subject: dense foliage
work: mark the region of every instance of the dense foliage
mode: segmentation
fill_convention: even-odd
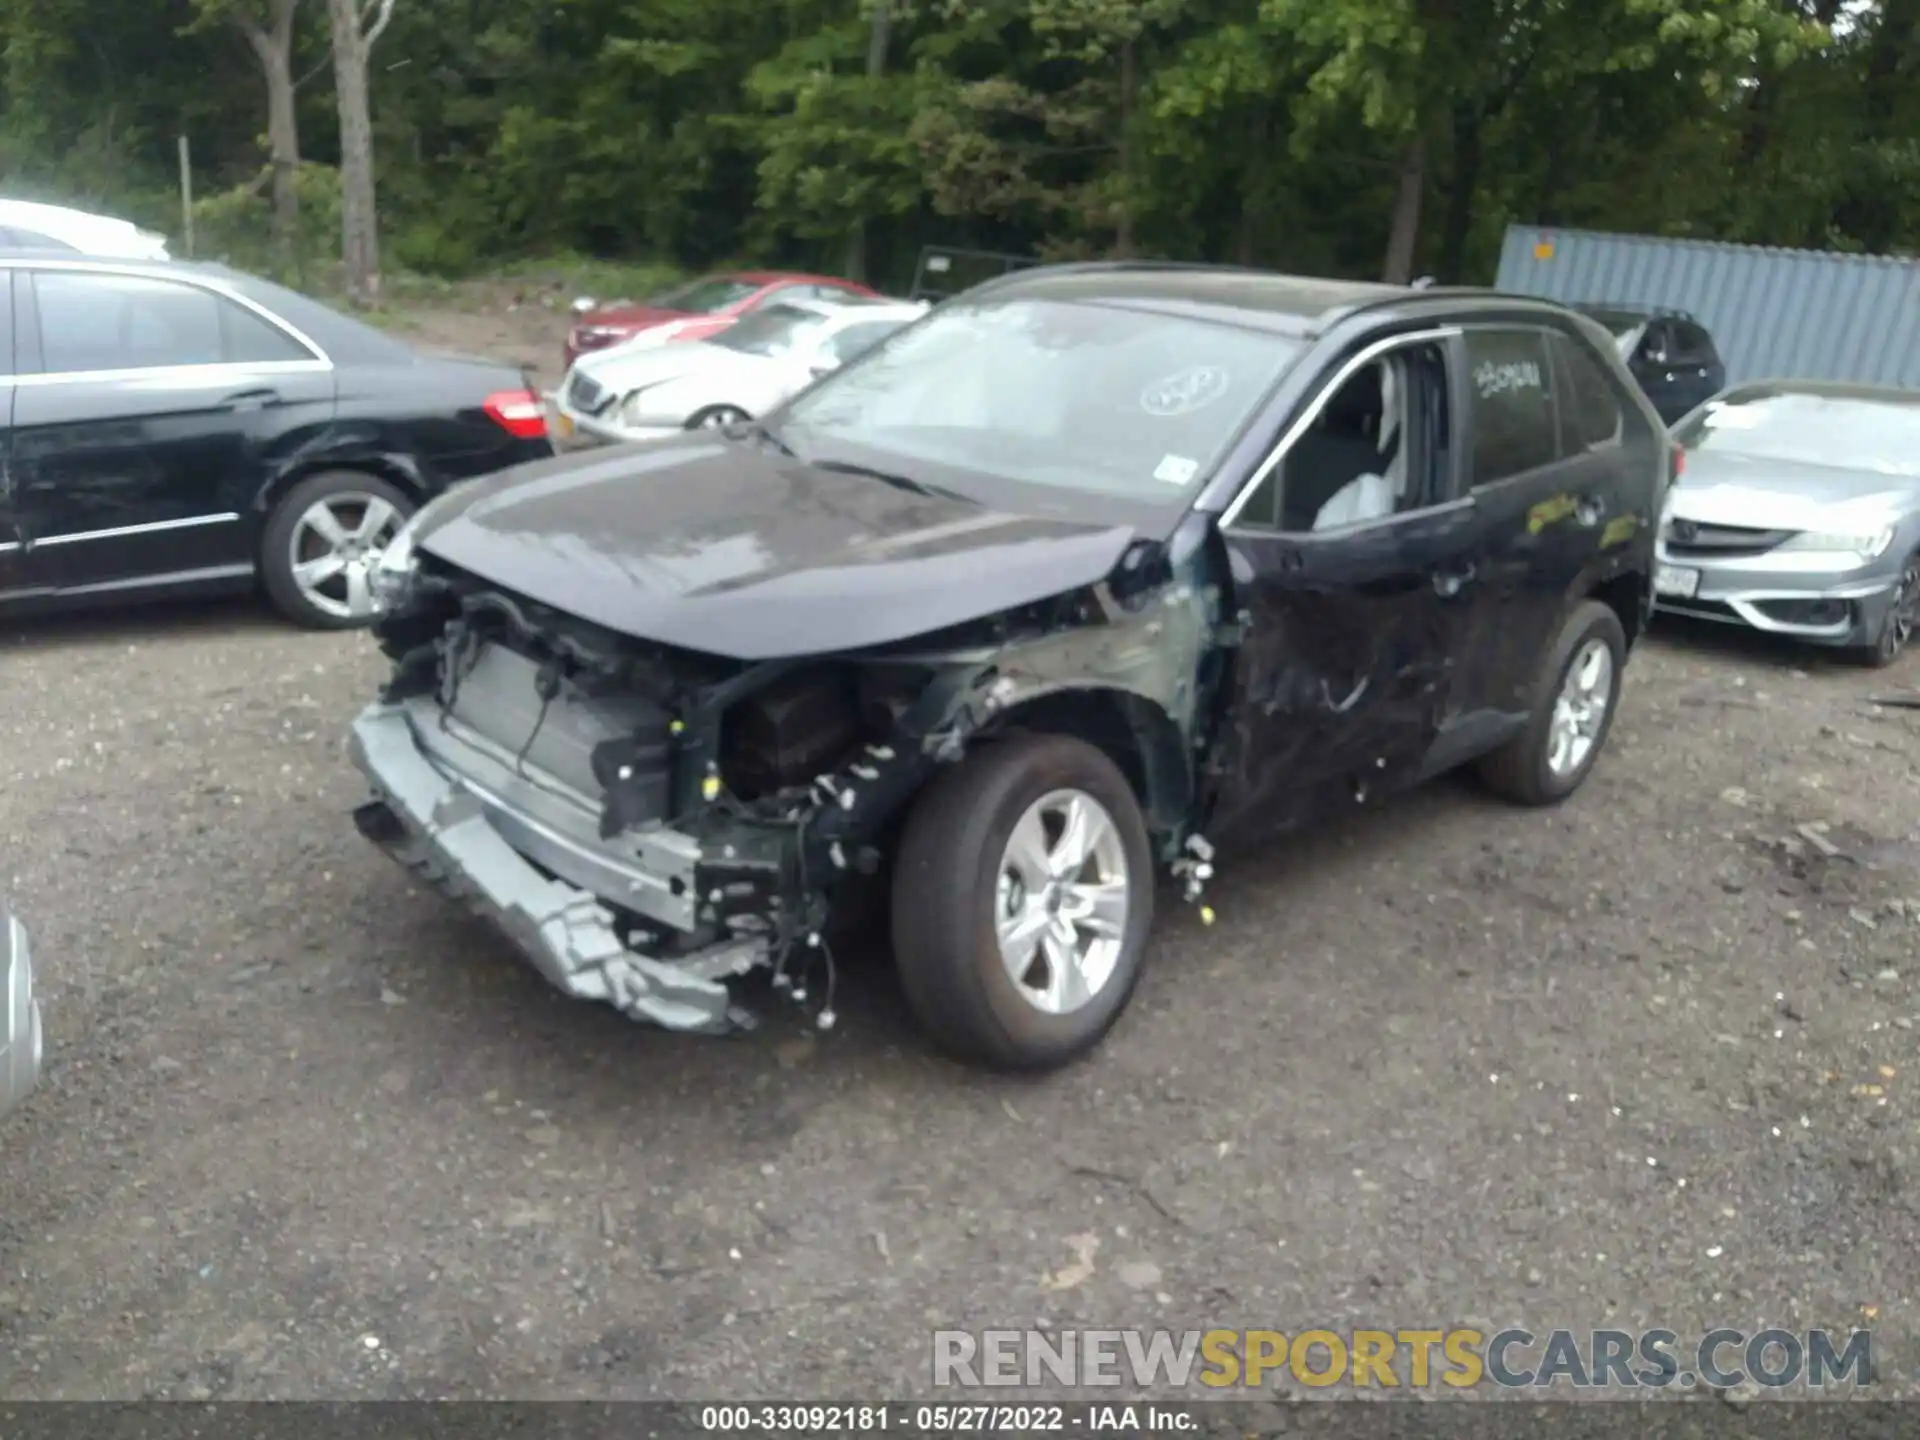
[[[399,0],[370,67],[380,201],[388,264],[453,273],[509,256],[560,252],[663,257],[691,266],[739,258],[861,268],[897,283],[926,241],[1046,254],[1131,253],[1238,260],[1315,272],[1488,278],[1504,225],[1519,220],[1885,252],[1920,247],[1920,0],[895,0],[876,18],[873,0]],[[273,182],[260,34],[273,0],[8,0],[0,10],[0,174],[7,190],[117,209],[180,234],[175,140],[191,139],[203,242],[264,255]],[[300,226],[309,251],[339,254],[338,134],[324,0],[299,0],[291,41],[299,156]]]

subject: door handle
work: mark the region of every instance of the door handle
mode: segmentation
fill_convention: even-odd
[[[1437,594],[1444,598],[1449,598],[1459,594],[1464,587],[1475,578],[1478,569],[1472,562],[1461,567],[1436,570],[1433,575],[1433,586]]]
[[[223,400],[224,407],[239,411],[254,410],[281,403],[281,395],[271,388],[261,388],[232,393]]]

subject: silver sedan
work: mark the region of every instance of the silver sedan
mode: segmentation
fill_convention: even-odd
[[[1920,618],[1920,393],[1818,382],[1764,382],[1732,388],[1684,417],[1674,428],[1680,472],[1670,491],[1657,542],[1656,608],[1729,623],[1853,651],[1868,664],[1889,665],[1904,651]]]
[[[33,1092],[38,1082],[43,1046],[40,1010],[34,990],[34,976],[26,928],[16,918],[0,906],[0,936],[4,936],[4,1031],[0,1031],[0,1118],[8,1115]]]

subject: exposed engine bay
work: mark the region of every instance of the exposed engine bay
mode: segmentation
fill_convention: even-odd
[[[834,1023],[830,912],[847,879],[882,872],[888,833],[935,770],[1012,727],[1066,728],[1129,757],[1161,858],[1187,877],[1190,901],[1209,872],[1206,843],[1189,831],[1208,699],[1217,677],[1220,597],[1197,554],[1177,574],[1164,546],[1142,544],[1106,583],[900,645],[855,653],[748,662],[701,655],[619,635],[428,559],[375,631],[395,669],[379,700],[354,724],[353,749],[377,796],[355,814],[362,831],[425,878],[500,924],[559,988],[675,1029],[718,1032],[755,1024],[734,981],[761,968],[795,1000],[819,999],[818,1024]]]

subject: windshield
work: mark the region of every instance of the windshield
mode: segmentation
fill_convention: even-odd
[[[1093,491],[1130,500],[1164,504],[1210,473],[1300,348],[1296,343],[1259,330],[1106,305],[1018,300],[949,303],[888,339],[792,403],[783,423],[805,445],[842,441],[890,455],[1037,485]]]
[[[1903,477],[1920,477],[1920,402],[1855,395],[1773,391],[1732,395],[1711,403],[1684,424],[1676,439],[1688,450],[1876,472]]]
[[[800,345],[810,333],[824,323],[823,317],[813,312],[777,304],[766,307],[744,317],[710,339],[710,344],[747,354],[761,356],[776,356],[790,353]]]
[[[651,307],[693,314],[711,314],[727,308],[757,292],[761,287],[753,283],[731,277],[709,277],[685,284],[657,295],[647,302]]]

